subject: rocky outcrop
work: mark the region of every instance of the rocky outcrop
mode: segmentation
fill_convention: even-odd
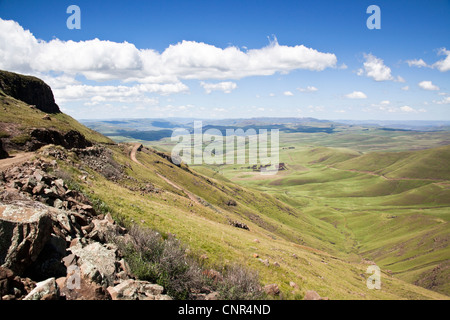
[[[79,148],[83,149],[92,146],[92,143],[85,138],[82,134],[77,131],[71,130],[64,134],[58,131],[49,129],[42,129],[38,128],[31,131],[30,135],[32,139],[27,143],[27,147],[29,151],[34,151],[46,145],[52,144],[62,146],[67,149]]]
[[[5,94],[29,104],[46,113],[59,113],[61,112],[58,106],[55,102],[51,88],[43,81],[35,77],[22,75],[10,72],[0,70],[0,88]]]
[[[123,300],[149,299],[166,300],[171,298],[164,294],[164,287],[135,279],[122,255],[115,244],[107,242],[112,239],[126,243],[129,238],[126,229],[117,225],[110,214],[98,215],[87,197],[78,191],[69,189],[63,180],[48,173],[58,171],[57,161],[50,162],[36,160],[7,170],[0,177],[0,300],[22,299],[27,300],[83,299],[94,300],[106,299]]]

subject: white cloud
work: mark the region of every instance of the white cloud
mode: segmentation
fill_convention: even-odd
[[[395,80],[397,82],[401,83],[405,83],[406,82],[404,78],[400,76],[397,76]]]
[[[42,73],[51,72],[62,73],[73,77],[77,74],[84,75],[87,79],[97,81],[110,80],[133,81],[144,83],[176,83],[184,79],[239,79],[244,77],[272,75],[278,72],[285,73],[299,69],[318,71],[336,67],[337,59],[334,54],[321,52],[303,45],[289,46],[281,45],[274,39],[267,47],[243,51],[236,47],[219,48],[206,43],[191,41],[183,41],[170,46],[160,53],[151,49],[137,49],[134,44],[126,42],[120,43],[96,39],[85,41],[64,41],[57,39],[48,41],[37,40],[31,32],[22,28],[17,22],[0,19],[0,68],[25,73]]]
[[[384,64],[383,60],[378,58],[371,54],[364,54],[366,61],[363,63],[364,69],[359,69],[357,73],[359,75],[365,75],[368,77],[372,78],[376,81],[381,81],[394,80],[394,78],[391,74],[391,69]]]
[[[447,97],[443,98],[444,99],[438,101],[434,100],[433,102],[437,104],[450,104],[450,97]]]
[[[447,56],[443,59],[438,61],[431,65],[428,64],[422,59],[407,60],[406,62],[409,66],[422,67],[433,68],[437,69],[442,72],[445,72],[450,70],[450,51],[445,48],[441,48],[438,52],[438,55],[443,55]]]
[[[440,55],[446,55],[446,58],[437,62],[433,64],[433,67],[438,69],[438,70],[442,72],[449,71],[450,69],[450,50],[446,50],[445,48],[441,48],[439,52]]]
[[[269,95],[270,97],[274,97],[276,95],[274,93],[270,93]]]
[[[432,81],[423,81],[418,84],[422,89],[432,91],[438,91],[439,89],[439,87],[433,84]]]
[[[188,89],[184,84],[179,83],[177,84],[141,84],[133,86],[106,86],[76,85],[69,85],[64,88],[58,88],[53,90],[55,97],[56,103],[63,103],[67,101],[75,101],[88,100],[87,105],[93,106],[108,101],[123,102],[134,102],[149,103],[153,104],[158,99],[148,97],[146,93],[158,93],[164,95],[172,93],[188,91]]]
[[[409,86],[405,86],[401,88],[403,91],[408,91],[409,90]]]
[[[382,101],[379,103],[382,105],[389,105],[390,103],[390,101],[386,100]]]
[[[211,83],[207,83],[202,81],[200,84],[205,90],[206,93],[209,94],[213,91],[221,91],[225,93],[229,93],[232,91],[237,88],[237,84],[233,82],[229,82]]]
[[[345,96],[346,98],[353,99],[365,99],[367,98],[366,94],[362,93],[364,92],[359,91],[355,91],[346,95]]]
[[[305,88],[299,88],[297,89],[301,92],[315,92],[319,90],[316,87],[312,86],[308,86]]]
[[[290,91],[285,91],[283,94],[286,96],[293,96],[294,94]]]
[[[413,66],[421,68],[422,67],[429,67],[429,65],[422,59],[416,59],[412,60],[407,60],[406,62],[410,67]]]
[[[405,106],[400,107],[400,110],[404,112],[409,112],[407,113],[412,112],[416,112],[415,109],[414,109],[409,106],[405,105]]]

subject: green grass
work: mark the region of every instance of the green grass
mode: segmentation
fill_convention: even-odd
[[[8,137],[19,139],[19,144],[25,142],[27,133],[34,128],[47,128],[56,130],[65,133],[71,130],[79,131],[82,134],[89,140],[94,142],[110,144],[114,142],[108,138],[84,126],[71,117],[63,113],[53,114],[50,115],[51,120],[46,120],[42,119],[45,113],[37,109],[33,109],[23,102],[7,96],[0,96],[0,108],[6,108],[7,109],[0,112],[0,127],[3,133],[8,135]],[[7,130],[1,127],[8,127],[10,131],[5,131]]]
[[[365,284],[367,266],[361,263],[361,257],[354,251],[360,235],[349,231],[353,221],[347,213],[325,206],[320,198],[312,198],[284,196],[270,188],[271,193],[262,193],[253,187],[239,186],[214,170],[203,167],[194,168],[193,174],[179,168],[152,152],[145,151],[138,153],[138,159],[144,166],[129,162],[128,153],[131,146],[111,146],[116,161],[129,166],[126,173],[134,179],[115,184],[92,171],[87,182],[78,181],[87,193],[100,199],[112,210],[126,219],[163,232],[174,234],[194,252],[198,255],[207,254],[206,263],[213,267],[217,265],[238,263],[259,272],[261,284],[278,283],[286,299],[302,298],[307,290],[315,290],[322,296],[327,296],[333,299],[446,299],[442,295],[413,285],[383,272],[383,290],[368,290]],[[159,177],[156,171],[198,196],[210,205],[194,204],[183,192],[171,186]],[[129,189],[150,183],[165,191],[159,193],[142,194]],[[237,220],[248,224],[250,231],[233,227],[228,224],[228,219]],[[228,207],[223,202],[230,198],[236,199],[237,207]],[[253,257],[256,252],[261,259],[269,259],[269,268]],[[288,285],[291,280],[301,287],[295,290]]]

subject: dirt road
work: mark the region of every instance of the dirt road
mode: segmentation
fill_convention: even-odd
[[[20,164],[32,158],[35,154],[32,152],[28,152],[26,153],[21,153],[17,154],[12,157],[0,160],[0,170],[5,170],[10,167],[19,165]]]

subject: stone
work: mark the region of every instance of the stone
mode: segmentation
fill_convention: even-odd
[[[78,263],[80,267],[82,275],[85,276],[92,281],[103,285],[108,286],[113,283],[116,271],[116,255],[114,251],[106,249],[102,244],[95,242],[83,247],[79,244],[68,249],[75,255],[78,257]]]
[[[152,284],[146,281],[142,281],[138,280],[128,279],[113,287],[111,286],[107,288],[107,290],[113,300],[171,300],[171,298],[166,295],[163,295],[164,288],[161,286],[156,284]]]
[[[305,295],[304,298],[304,300],[321,300],[321,298],[319,294],[317,292],[313,290],[308,290]]]
[[[294,282],[290,281],[289,283],[290,287],[294,288],[295,289],[299,289],[299,286]]]
[[[15,276],[13,272],[9,269],[8,268],[0,267],[0,296],[3,296],[9,294],[12,284],[12,282]]]
[[[275,296],[280,294],[280,290],[277,284],[269,284],[265,286],[264,285],[263,291],[268,295]]]
[[[268,259],[263,259],[259,258],[258,260],[262,263],[267,267],[269,267],[270,264]]]
[[[36,260],[47,242],[50,238],[52,226],[52,219],[46,206],[37,202],[17,202],[6,205],[0,205],[0,265],[8,268],[19,275]]]
[[[76,264],[77,258],[75,254],[70,254],[62,258],[62,262],[65,266],[67,268],[72,265]]]
[[[59,289],[57,285],[56,280],[55,278],[50,278],[48,279],[43,281],[36,284],[36,287],[23,299],[26,300],[54,300],[59,298]]]

